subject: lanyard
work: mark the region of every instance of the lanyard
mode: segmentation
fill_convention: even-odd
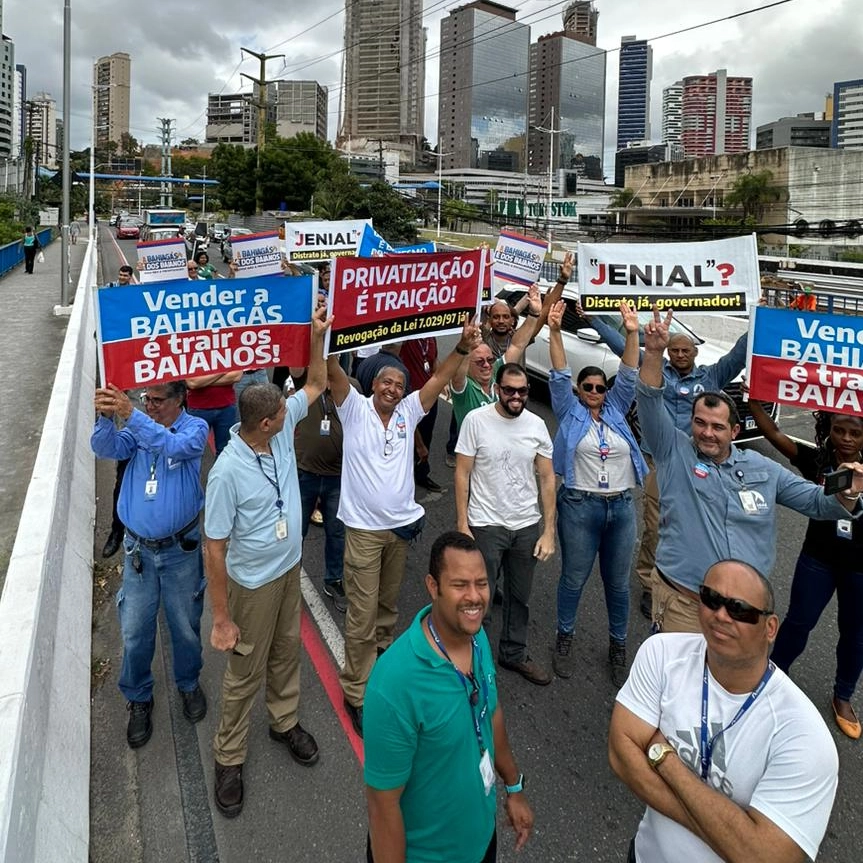
[[[429,631],[436,645],[442,654],[447,659],[464,686],[467,694],[481,756],[485,751],[481,724],[485,717],[488,709],[488,689],[486,680],[482,670],[478,645],[475,637],[471,638],[473,655],[478,673],[482,683],[483,699],[483,706],[478,715],[476,709],[477,704],[475,678],[472,673],[469,679],[451,660],[436,630],[429,613],[427,619]]]
[[[610,447],[605,437],[605,424],[601,420],[597,425],[598,449],[600,459],[604,464],[610,453]]]
[[[260,454],[255,453],[256,460],[263,475],[276,492],[277,496],[276,505],[279,511],[279,516],[281,517],[284,504],[281,493],[275,457],[273,457],[273,466],[275,479],[271,478],[264,469]]]
[[[751,692],[729,724],[719,731],[708,740],[708,674],[707,661],[705,656],[703,676],[701,722],[700,747],[701,775],[703,780],[707,780],[711,764],[713,748],[718,738],[733,727],[744,715],[764,689],[774,673],[775,667],[773,662],[769,661],[764,673],[755,690]]]
[[[329,411],[325,395],[323,391],[319,397],[321,405],[321,409],[325,419],[329,419],[328,418]]]
[[[154,455],[150,467],[150,481],[154,481],[156,477],[156,466],[158,455]]]

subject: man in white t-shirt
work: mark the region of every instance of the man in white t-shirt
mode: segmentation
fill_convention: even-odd
[[[507,363],[498,369],[494,386],[497,402],[474,409],[464,417],[456,449],[455,489],[458,530],[474,537],[485,559],[492,596],[499,569],[503,574],[503,624],[498,651],[499,665],[538,685],[550,684],[551,676],[528,656],[527,645],[529,601],[536,559],[546,560],[554,553],[555,505],[555,479],[552,464],[552,443],[543,419],[525,410],[529,388],[525,370],[516,363]],[[537,500],[537,473],[542,504],[543,528],[540,532],[540,510]]]
[[[409,541],[420,531],[425,510],[414,500],[414,433],[418,424],[438,398],[463,359],[481,339],[479,328],[466,318],[459,342],[422,388],[405,396],[405,372],[393,366],[381,366],[372,383],[372,396],[365,398],[352,388],[335,354],[328,359],[329,386],[344,432],[341,490],[338,517],[345,524],[344,587],[348,605],[345,620],[345,664],[340,676],[345,708],[357,734],[362,736],[362,709],[365,687],[376,656],[391,644],[397,615],[397,600],[404,572]]]
[[[629,855],[630,861],[676,863],[740,860],[789,863],[815,858],[827,826],[837,786],[838,758],[832,738],[819,712],[791,680],[767,659],[779,625],[770,583],[748,563],[725,559],[709,568],[700,591],[699,619],[704,634],[667,633],[650,637],[637,654],[627,682],[618,694],[609,731],[609,758],[613,770],[647,806]]]

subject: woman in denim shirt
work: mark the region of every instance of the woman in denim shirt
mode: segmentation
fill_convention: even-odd
[[[557,496],[557,525],[562,557],[562,570],[558,586],[558,621],[553,663],[555,674],[566,679],[573,674],[571,653],[574,625],[581,594],[598,552],[609,620],[609,659],[613,684],[620,687],[626,679],[626,641],[629,611],[629,577],[637,530],[631,487],[642,484],[647,467],[625,418],[634,400],[639,356],[638,315],[624,300],[619,307],[626,334],[626,342],[614,387],[609,390],[604,372],[600,368],[588,366],[579,371],[575,394],[561,335],[561,324],[565,303],[557,302],[549,314],[551,372],[549,384],[552,406],[559,423],[553,454],[555,472],[564,479]]]

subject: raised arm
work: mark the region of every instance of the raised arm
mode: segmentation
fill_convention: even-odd
[[[473,319],[465,315],[461,336],[453,351],[449,354],[419,391],[420,402],[426,412],[430,410],[445,387],[450,381],[470,351],[481,342],[481,334]]]
[[[649,322],[645,328],[645,342],[643,359],[640,374],[640,378],[643,383],[654,388],[661,388],[663,384],[662,367],[663,354],[668,344],[669,338],[669,328],[673,315],[670,309],[664,320],[660,317],[660,313],[655,306],[653,312],[653,320]]]
[[[562,320],[565,309],[565,304],[564,300],[559,300],[550,308],[548,316],[549,340],[549,353],[552,368],[558,370],[566,369],[568,365],[561,333]]]
[[[327,364],[323,357],[323,350],[324,336],[332,321],[331,317],[327,319],[325,308],[320,307],[313,314],[311,324],[310,364],[308,368],[308,374],[303,390],[306,394],[308,403],[312,403],[323,392],[327,385]]]
[[[625,347],[621,359],[622,363],[632,368],[638,368],[640,351],[639,346],[639,319],[635,308],[624,299],[620,301],[619,309],[626,334]]]
[[[576,304],[576,311],[582,317],[593,327],[612,352],[619,357],[623,355],[626,345],[625,339],[616,328],[608,324],[600,317],[593,317],[585,311],[579,301]]]

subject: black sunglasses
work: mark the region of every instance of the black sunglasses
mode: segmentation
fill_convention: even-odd
[[[518,395],[525,398],[529,392],[529,386],[515,387],[504,385],[498,385],[502,394],[508,397]]]
[[[729,616],[736,621],[749,624],[757,624],[761,616],[768,616],[773,614],[773,610],[762,610],[742,600],[727,597],[709,587],[702,585],[699,590],[700,600],[709,610],[716,611],[724,606]]]
[[[595,384],[587,382],[583,382],[581,386],[585,392],[594,392],[594,390],[599,394],[605,394],[607,391],[607,386],[603,384]]]

